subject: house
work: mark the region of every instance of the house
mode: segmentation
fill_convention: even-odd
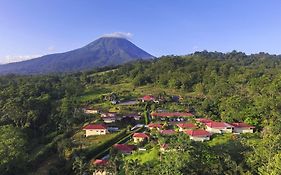
[[[152,123],[148,124],[147,126],[150,130],[155,129],[159,130],[164,126],[162,124]]]
[[[92,164],[96,167],[93,173],[93,175],[109,175],[110,173],[106,171],[103,167],[107,165],[108,161],[109,160],[97,159],[95,160],[94,161],[93,159]]]
[[[126,114],[128,115],[124,115],[123,118],[133,118],[135,120],[140,120],[141,116],[142,115],[134,114]]]
[[[196,118],[195,120],[200,123],[206,124],[207,123],[214,122],[210,119],[204,118]]]
[[[85,132],[86,130],[86,137],[90,136],[99,135],[104,135],[108,133],[109,133],[107,127],[105,125],[101,124],[88,124],[90,125],[86,125],[83,129]]]
[[[238,123],[233,123],[230,125],[234,126],[233,132],[234,131],[236,133],[253,133],[255,128],[255,127],[242,122]]]
[[[192,113],[186,112],[154,112],[152,113],[151,114],[152,118],[163,118],[174,117],[178,118],[179,117],[192,117],[193,115]]]
[[[176,134],[175,130],[170,129],[168,130],[162,130],[161,129],[160,134],[165,135],[172,135]]]
[[[205,141],[210,140],[211,133],[209,133],[209,132],[202,129],[198,129],[194,130],[188,130],[184,132],[189,135],[190,139],[196,141],[203,141],[201,142]]]
[[[104,117],[101,119],[105,122],[103,123],[112,123],[116,122],[116,118],[114,117]]]
[[[156,99],[154,96],[150,95],[146,95],[141,98],[139,99],[143,102],[151,102],[152,101],[153,103]]]
[[[215,121],[204,124],[206,125],[206,131],[213,133],[232,133],[234,128],[233,126],[227,123],[223,122],[213,122]]]
[[[102,118],[107,117],[112,117],[116,118],[117,117],[117,113],[115,112],[109,112],[105,113],[102,113],[101,116]]]
[[[121,152],[121,153],[126,154],[131,154],[134,149],[135,151],[136,147],[134,145],[120,144],[116,144],[112,147],[114,148]]]
[[[96,114],[100,112],[100,111],[96,109],[89,108],[85,107],[87,108],[82,108],[82,111],[86,114]]]
[[[134,133],[133,135],[133,139],[135,143],[137,143],[142,142],[149,139],[149,136],[147,134],[143,133]]]
[[[180,132],[190,129],[194,129],[198,127],[194,124],[192,123],[181,123],[177,124],[178,127]]]

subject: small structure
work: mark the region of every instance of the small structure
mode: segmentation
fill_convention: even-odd
[[[97,160],[93,160],[92,163],[95,165],[106,165],[108,162],[108,160],[100,159],[95,159]]]
[[[195,120],[200,123],[206,124],[207,123],[214,122],[210,119],[206,118],[196,118]]]
[[[112,123],[116,122],[116,118],[114,117],[105,117],[101,119],[105,122],[103,123]]]
[[[168,130],[162,130],[161,129],[160,134],[165,135],[172,135],[176,134],[175,130],[170,129]]]
[[[186,112],[155,112],[151,113],[152,118],[160,117],[160,118],[175,117],[192,117],[193,115],[192,113]]]
[[[87,108],[82,108],[82,111],[86,114],[98,114],[100,111],[96,109],[91,109],[93,108],[85,107]]]
[[[211,133],[208,132],[202,129],[199,129],[195,130],[188,130],[184,132],[189,135],[190,139],[196,141],[203,141],[201,142],[205,141],[210,140]]]
[[[206,125],[206,131],[213,133],[232,133],[234,128],[233,126],[227,123],[223,122],[213,122],[215,121],[204,124]]]
[[[116,118],[117,117],[117,113],[115,112],[109,112],[105,113],[102,113],[101,116],[102,118],[107,117],[115,117]]]
[[[133,119],[138,121],[139,119],[140,121],[141,115],[135,114],[126,114],[128,115],[124,115],[123,118],[133,118]]]
[[[178,127],[180,132],[190,129],[194,129],[198,127],[194,124],[192,123],[181,123],[177,124]]]
[[[143,133],[134,133],[133,135],[133,139],[135,143],[139,143],[149,139],[149,136],[147,134]]]
[[[146,126],[151,130],[154,129],[160,130],[163,126],[162,124],[155,123],[151,123]]]
[[[143,96],[141,99],[140,97],[141,102],[152,102],[150,101],[154,102],[156,99],[154,96],[150,95],[147,95]]]
[[[255,128],[255,127],[242,122],[238,123],[233,123],[230,125],[234,126],[233,132],[234,131],[236,133],[253,133]]]
[[[115,144],[113,147],[119,151],[124,154],[131,154],[133,150],[137,149],[136,148],[134,145],[120,144]]]
[[[92,164],[96,166],[95,171],[94,170],[93,175],[109,175],[109,172],[106,171],[103,167],[104,167],[108,164],[108,160],[98,159],[95,160],[94,161],[93,159]]]
[[[83,129],[85,132],[86,130],[86,137],[90,136],[99,135],[104,135],[108,133],[108,130],[106,126],[102,124],[88,124],[90,125],[86,125]]]

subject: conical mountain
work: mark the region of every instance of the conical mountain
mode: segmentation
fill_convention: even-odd
[[[107,66],[118,65],[126,63],[132,61],[142,59],[144,60],[153,58],[153,56],[138,47],[128,40],[123,38],[113,37],[102,37],[87,45],[81,48],[70,51],[69,52],[47,55],[29,60],[10,64],[0,65],[0,74],[43,74],[59,72],[73,72],[78,71],[89,70],[94,68]]]

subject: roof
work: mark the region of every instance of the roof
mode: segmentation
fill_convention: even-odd
[[[152,123],[151,123],[147,125],[149,126],[147,127],[152,128],[162,128],[162,124]]]
[[[199,129],[195,130],[188,130],[184,132],[190,136],[201,137],[207,136],[211,136],[211,133],[208,132],[202,129]]]
[[[147,134],[143,133],[135,133],[134,132],[133,137],[140,138],[149,138],[149,136]]]
[[[107,161],[109,160],[97,159],[91,162],[94,164],[97,165],[105,165],[109,162]]]
[[[193,114],[188,112],[164,112],[156,113],[158,112],[153,112],[151,115],[155,117],[186,117],[193,116]]]
[[[195,119],[196,121],[202,123],[206,123],[213,122],[211,119],[203,118],[199,118]]]
[[[233,126],[227,123],[223,122],[217,122],[211,121],[213,122],[206,123],[207,126],[211,128],[222,128],[229,127],[233,127]]]
[[[151,101],[155,100],[155,97],[151,95],[146,95],[141,98],[141,99],[145,101]]]
[[[120,144],[114,144],[116,145],[112,146],[123,153],[131,153],[135,148],[135,146],[134,145]]]
[[[247,128],[254,129],[255,127],[242,122],[238,123],[231,123],[231,125],[237,128]]]
[[[170,129],[171,130],[161,130],[160,133],[164,135],[172,135],[176,133],[174,130]]]
[[[90,125],[86,125],[84,128],[83,126],[83,130],[87,130],[102,129],[107,129],[107,128],[105,125],[101,124],[89,124]]]
[[[196,128],[197,126],[195,124],[191,123],[180,123],[176,125],[179,127],[185,129],[192,128]]]

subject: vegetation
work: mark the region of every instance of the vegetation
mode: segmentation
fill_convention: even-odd
[[[231,135],[217,136],[212,141],[205,143],[190,142],[188,138],[178,135],[172,140],[168,138],[162,138],[161,142],[170,144],[171,148],[177,150],[163,153],[157,153],[154,148],[159,147],[159,143],[152,142],[147,153],[134,153],[131,159],[116,154],[117,158],[113,156],[110,161],[113,172],[127,174],[276,174],[280,173],[281,152],[280,148],[281,110],[281,57],[264,53],[249,55],[234,51],[227,54],[203,51],[186,56],[167,56],[151,61],[139,61],[120,66],[111,71],[110,67],[105,69],[68,75],[20,76],[11,75],[0,77],[0,170],[2,175],[15,174],[28,174],[40,167],[50,155],[55,156],[58,161],[48,172],[55,174],[82,174],[89,171],[87,160],[96,155],[100,146],[94,142],[79,149],[79,143],[75,142],[75,134],[84,124],[93,121],[100,122],[95,115],[84,115],[80,108],[84,106],[90,106],[99,108],[103,110],[116,110],[123,114],[132,111],[141,112],[145,117],[143,123],[149,123],[149,113],[154,110],[165,109],[173,111],[191,111],[199,117],[203,117],[230,122],[243,121],[256,127],[258,133],[251,135],[241,135],[235,137]],[[163,104],[138,104],[130,106],[113,105],[104,97],[114,92],[117,99],[123,101],[136,99],[142,95],[149,94],[156,96],[162,95],[169,101],[171,95],[177,95],[183,98],[178,102],[174,102],[169,105]],[[110,144],[118,140],[105,139],[98,141]],[[122,137],[126,135],[121,132],[115,135]]]

